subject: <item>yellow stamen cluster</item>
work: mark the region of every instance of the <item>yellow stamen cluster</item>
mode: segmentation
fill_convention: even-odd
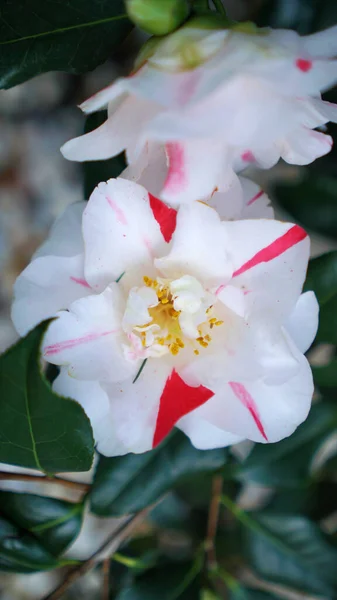
[[[155,290],[159,302],[157,306],[149,309],[149,312],[152,318],[152,324],[158,324],[162,330],[171,331],[164,337],[160,337],[156,339],[156,343],[163,346],[167,346],[171,354],[175,357],[185,346],[182,337],[182,333],[178,319],[181,312],[174,309],[173,298],[169,288],[161,283],[145,275],[143,279],[145,285]],[[207,348],[212,339],[209,333],[204,334],[202,328],[208,325],[211,330],[213,327],[222,325],[224,322],[214,317],[209,316],[207,321],[198,329],[199,335],[196,340],[199,345],[203,348]],[[146,343],[146,332],[141,332],[142,345],[145,347]],[[206,310],[207,316],[211,314],[213,307],[212,305]],[[198,356],[200,353],[199,349],[194,349],[194,354]]]
[[[153,323],[157,323],[163,329],[169,329],[173,332],[164,337],[157,338],[156,343],[164,346],[167,345],[171,354],[175,357],[185,346],[181,338],[182,334],[179,323],[172,323],[172,321],[177,321],[181,311],[174,310],[172,295],[168,287],[160,285],[157,280],[154,280],[148,276],[144,276],[143,279],[145,285],[155,290],[159,301],[159,305],[149,310],[150,313],[153,318]]]

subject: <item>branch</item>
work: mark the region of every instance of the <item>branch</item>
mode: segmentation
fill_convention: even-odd
[[[89,491],[91,486],[89,484],[68,480],[56,476],[54,477],[25,474],[19,473],[15,473],[0,471],[0,481],[4,480],[11,481],[24,481],[29,482],[48,483],[52,483],[64,486],[70,488],[85,492]]]
[[[226,17],[226,12],[224,7],[222,3],[222,0],[212,0],[215,7],[218,13]]]
[[[73,583],[97,564],[97,560],[100,554],[106,550],[113,542],[119,538],[119,544],[127,538],[135,526],[146,517],[148,513],[152,510],[154,505],[150,506],[138,512],[134,515],[130,517],[114,531],[90,558],[83,562],[80,566],[76,567],[70,571],[63,582],[50,594],[42,598],[41,600],[59,600],[65,592]]]
[[[207,566],[210,571],[214,571],[217,567],[217,563],[215,547],[215,539],[217,531],[222,489],[223,485],[223,477],[220,475],[215,475],[212,484],[212,493],[209,511],[207,531],[207,534],[205,542],[205,547],[207,559]]]
[[[103,580],[102,600],[109,600],[110,594],[110,557],[104,559],[102,566]]]

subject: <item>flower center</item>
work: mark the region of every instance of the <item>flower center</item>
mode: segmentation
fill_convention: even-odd
[[[196,278],[186,275],[174,281],[160,278],[154,279],[147,276],[143,277],[144,287],[134,288],[130,291],[123,320],[123,326],[128,336],[130,346],[125,347],[126,356],[132,360],[140,358],[159,357],[169,353],[174,356],[178,355],[183,349],[191,349],[197,356],[202,349],[207,348],[212,340],[211,329],[224,323],[213,315],[213,305],[216,300],[215,296],[204,289]]]

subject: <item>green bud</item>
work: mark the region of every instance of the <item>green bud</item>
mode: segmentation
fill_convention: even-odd
[[[165,35],[177,29],[185,20],[188,16],[189,12],[189,5],[188,0],[126,0],[127,13],[132,21],[147,32],[156,35]]]

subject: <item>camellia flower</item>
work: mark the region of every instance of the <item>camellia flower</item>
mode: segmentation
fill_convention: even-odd
[[[202,202],[184,205],[177,212],[152,196],[139,184],[119,178],[98,185],[88,203],[70,206],[51,232],[51,236],[16,281],[12,316],[18,332],[23,335],[40,320],[54,316],[43,341],[43,357],[62,368],[54,384],[55,391],[80,401],[91,420],[98,450],[108,456],[149,450],[161,442],[175,425],[183,430],[195,446],[203,449],[225,446],[246,438],[260,442],[275,442],[291,434],[306,417],[310,407],[313,385],[310,367],[303,354],[310,345],[317,329],[318,306],[313,292],[301,294],[309,253],[309,238],[300,226],[270,220],[222,221],[216,211]]]
[[[332,59],[337,53],[337,26],[312,35],[301,37],[294,31],[284,30],[257,29],[251,24],[239,24],[229,29],[210,29],[208,21],[193,21],[163,40],[152,39],[148,51],[143,52],[139,68],[129,77],[120,79],[85,102],[81,108],[88,113],[108,107],[108,120],[96,130],[66,143],[61,150],[66,158],[77,161],[104,159],[117,155],[125,149],[128,163],[135,170],[162,159],[157,156],[165,152],[167,160],[160,198],[174,206],[206,197],[216,190],[226,190],[235,178],[235,174],[250,164],[268,169],[281,158],[292,164],[304,165],[329,152],[332,145],[331,137],[315,129],[330,121],[337,121],[337,106],[321,100],[320,94],[337,82],[337,61]]]

